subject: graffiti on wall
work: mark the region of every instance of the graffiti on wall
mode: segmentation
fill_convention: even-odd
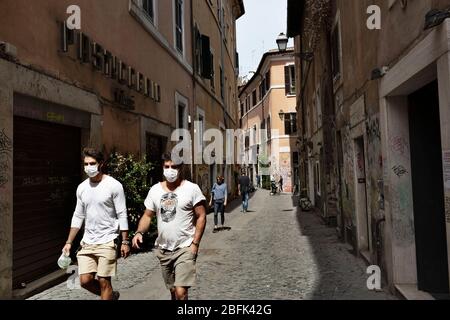
[[[12,149],[12,144],[11,140],[6,134],[3,128],[0,132],[0,187],[4,186],[9,180],[9,176],[8,172],[9,166],[9,160]]]
[[[369,143],[372,143],[377,141],[381,141],[381,136],[380,125],[378,117],[373,117],[375,118],[369,118],[366,124],[366,130],[367,136]]]
[[[397,155],[407,160],[411,159],[410,158],[410,150],[408,141],[403,137],[401,136],[395,136],[389,139],[389,147],[391,151],[392,152],[396,155]]]
[[[398,178],[400,178],[405,175],[409,173],[403,165],[397,165],[392,168],[392,169],[395,175],[397,175]]]

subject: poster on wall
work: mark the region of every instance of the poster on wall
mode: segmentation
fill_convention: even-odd
[[[448,192],[450,192],[450,150],[447,150],[443,152],[443,168],[444,180],[445,190]]]

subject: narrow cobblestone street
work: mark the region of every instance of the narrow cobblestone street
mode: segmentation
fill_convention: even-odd
[[[350,254],[346,245],[339,242],[333,229],[324,225],[319,217],[311,213],[299,213],[294,205],[294,199],[289,195],[284,195],[271,197],[267,191],[259,191],[251,196],[249,213],[241,214],[238,202],[233,202],[228,210],[226,225],[232,230],[212,234],[213,216],[209,214],[207,227],[201,246],[198,262],[198,286],[190,290],[190,299],[197,300],[266,299],[270,300],[335,299],[373,299],[382,300],[396,298],[385,292],[372,292],[367,290],[366,285],[367,276],[364,262]],[[166,300],[170,297],[164,286],[156,257],[151,253],[137,255],[119,263],[119,275],[113,282],[115,290],[121,290],[121,299],[137,299]],[[30,298],[35,299],[97,299],[83,290],[70,290],[64,283]]]

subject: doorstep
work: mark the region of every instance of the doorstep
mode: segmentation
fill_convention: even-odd
[[[395,285],[395,287],[402,297],[407,300],[435,300],[432,295],[426,292],[417,289],[417,285],[415,284],[404,284],[402,285]]]
[[[67,270],[59,270],[52,273],[27,284],[26,288],[13,290],[13,299],[26,299],[32,296],[48,289],[54,286],[63,282],[71,274],[67,274]]]

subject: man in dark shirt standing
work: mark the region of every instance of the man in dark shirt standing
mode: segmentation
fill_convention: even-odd
[[[250,180],[248,176],[246,175],[245,170],[242,170],[239,179],[238,187],[239,195],[242,196],[242,212],[245,213],[248,211],[249,192],[250,188]]]

